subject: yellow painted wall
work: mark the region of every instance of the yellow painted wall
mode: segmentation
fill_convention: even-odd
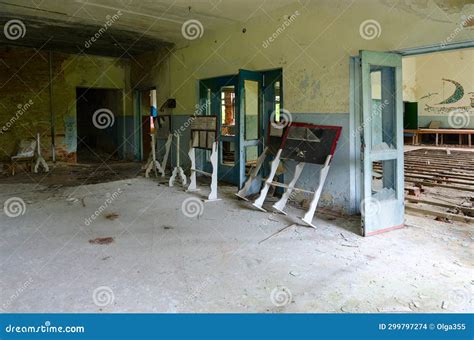
[[[282,67],[284,75],[284,107],[291,112],[312,112],[349,113],[349,57],[356,55],[360,49],[386,51],[444,43],[448,38],[451,42],[474,39],[474,32],[472,28],[455,31],[463,15],[473,12],[474,4],[463,5],[458,1],[428,1],[363,0],[351,1],[347,0],[335,1],[319,0],[295,2],[291,5],[270,13],[259,11],[255,14],[249,13],[250,20],[243,24],[232,24],[212,32],[204,28],[203,37],[179,44],[174,48],[167,62],[154,70],[159,73],[152,76],[153,81],[162,80],[162,95],[177,98],[176,114],[188,114],[193,111],[197,96],[197,79],[236,73],[239,68],[261,70]],[[364,39],[360,31],[361,24],[368,20],[376,20],[380,28],[373,39]],[[285,26],[285,19],[292,15],[294,20]],[[365,36],[370,36],[370,32],[365,32]]]
[[[471,97],[474,98],[474,49],[466,49],[447,52],[430,54],[404,58],[404,69],[407,63],[415,63],[414,96],[413,100],[419,102],[419,115],[434,115],[426,110],[426,105],[437,107],[446,107],[453,108],[471,106]],[[438,104],[453,94],[455,87],[452,83],[444,81],[442,79],[450,79],[456,81],[462,85],[464,89],[464,97],[457,103],[442,105]],[[440,115],[449,115],[445,114],[440,113]],[[404,73],[405,76],[407,70]]]

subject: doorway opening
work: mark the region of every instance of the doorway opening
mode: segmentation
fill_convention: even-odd
[[[199,96],[200,106],[206,108],[203,113],[207,115],[214,115],[218,117],[219,167],[219,180],[236,185],[240,188],[243,184],[251,169],[256,163],[258,157],[263,150],[267,142],[268,130],[268,124],[271,116],[279,120],[280,107],[282,103],[282,80],[283,74],[281,68],[272,70],[262,71],[239,70],[239,74],[205,79],[199,81]],[[263,173],[266,172],[267,165],[263,165]],[[209,157],[202,157],[203,160]]]
[[[474,222],[473,202],[470,198],[474,189],[474,149],[472,145],[472,135],[474,135],[474,71],[474,48],[448,50],[403,57],[404,144],[405,204],[407,212],[450,223]]]
[[[472,59],[474,55],[474,49],[469,47],[444,51],[435,48],[422,51],[403,51],[399,53],[363,52],[351,61],[352,100],[354,148],[356,161],[354,166],[355,180],[355,211],[361,213],[362,233],[366,236],[403,226],[404,219],[415,216],[448,223],[472,223],[474,215],[473,203],[470,197],[474,189],[474,150],[471,139],[474,132],[474,84]]]
[[[155,132],[155,119],[157,116],[157,93],[155,88],[150,88],[148,89],[139,90],[135,91],[138,108],[136,117],[137,121],[136,123],[139,131],[140,140],[135,143],[140,147],[136,152],[135,158],[138,160],[143,160],[151,153],[151,136],[150,134]]]
[[[114,89],[82,88],[76,88],[77,137],[77,161],[83,163],[99,163],[112,160],[118,160],[120,157],[120,139],[118,125],[118,117],[122,117],[123,105],[123,97],[122,90]]]

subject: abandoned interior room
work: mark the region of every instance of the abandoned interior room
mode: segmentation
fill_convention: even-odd
[[[0,308],[3,313],[78,312],[139,312],[162,313],[186,312],[289,313],[469,313],[473,312],[474,152],[474,3],[469,0],[243,0],[201,1],[77,0],[57,1],[5,0],[0,2],[0,233]]]

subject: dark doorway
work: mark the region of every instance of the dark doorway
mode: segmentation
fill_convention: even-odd
[[[77,112],[77,156],[78,162],[87,163],[92,163],[103,162],[113,160],[118,160],[120,154],[119,131],[118,127],[119,119],[122,115],[123,105],[123,101],[122,90],[106,89],[76,88],[77,104],[76,103]]]

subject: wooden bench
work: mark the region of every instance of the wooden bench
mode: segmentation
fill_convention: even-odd
[[[438,146],[440,141],[442,145],[444,141],[444,135],[449,134],[459,134],[459,145],[462,145],[462,136],[467,134],[468,144],[470,148],[472,145],[472,134],[474,134],[474,129],[437,129],[423,128],[421,129],[404,129],[404,133],[408,134],[412,134],[413,139],[412,140],[412,144],[420,144],[420,136],[424,134],[435,134],[435,145]]]

